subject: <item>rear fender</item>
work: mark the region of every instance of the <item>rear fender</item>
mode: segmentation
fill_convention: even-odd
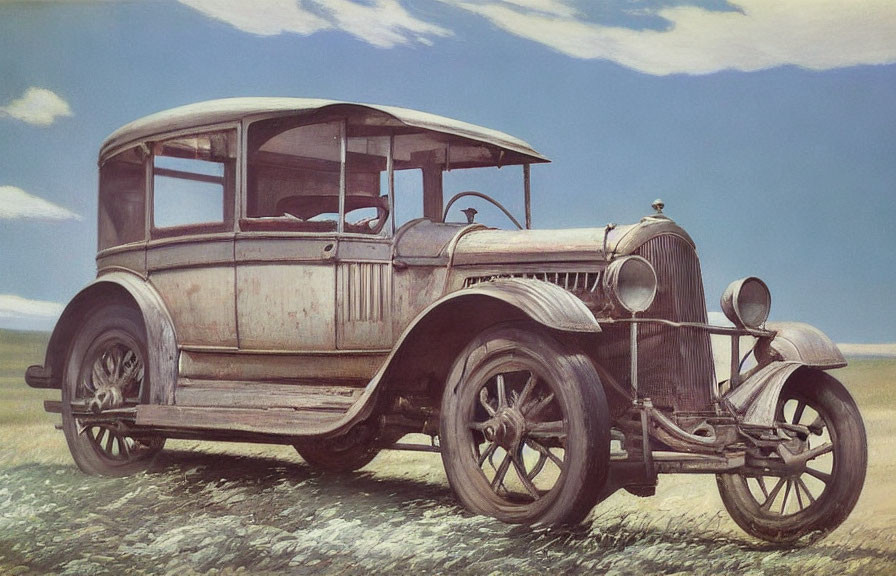
[[[64,364],[72,342],[87,316],[106,304],[113,302],[136,305],[143,317],[146,335],[149,369],[150,393],[149,402],[156,404],[173,404],[177,370],[177,346],[173,323],[161,298],[153,288],[142,278],[130,273],[118,271],[103,275],[78,293],[69,303],[58,320],[48,345],[44,366],[31,366],[26,373],[26,380],[31,386],[49,388],[61,388]]]

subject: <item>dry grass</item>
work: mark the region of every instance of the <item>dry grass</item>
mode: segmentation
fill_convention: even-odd
[[[726,516],[711,476],[662,476],[656,497],[641,499],[619,492],[599,505],[585,524],[573,530],[535,529],[505,525],[486,518],[471,516],[457,506],[445,479],[438,454],[384,452],[361,472],[341,477],[322,475],[306,467],[290,447],[172,441],[152,473],[124,479],[98,479],[82,475],[70,460],[62,433],[52,429],[57,417],[42,412],[42,400],[59,394],[26,388],[21,376],[28,364],[42,361],[43,335],[0,333],[0,574],[66,574],[169,573],[236,574],[279,573],[314,574],[399,573],[526,574],[588,571],[613,574],[895,574],[896,566],[896,359],[853,358],[849,367],[835,373],[854,394],[865,419],[869,441],[869,470],[862,497],[849,519],[825,540],[802,548],[778,549],[750,539]]]

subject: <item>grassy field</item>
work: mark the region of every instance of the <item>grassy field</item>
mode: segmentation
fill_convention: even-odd
[[[0,331],[0,574],[248,574],[271,573],[320,574],[394,573],[533,574],[586,571],[613,574],[896,574],[896,359],[852,358],[848,368],[835,372],[854,395],[865,419],[869,443],[869,470],[861,499],[849,519],[826,539],[804,548],[780,549],[749,539],[726,515],[711,476],[663,476],[655,497],[640,499],[620,492],[600,504],[582,526],[573,530],[524,528],[470,515],[458,506],[448,486],[437,454],[385,452],[359,473],[338,477],[321,474],[307,467],[291,448],[171,441],[152,472],[123,480],[85,477],[72,464],[62,433],[53,428],[59,417],[43,413],[41,401],[59,393],[28,389],[21,378],[27,365],[42,362],[46,335]]]

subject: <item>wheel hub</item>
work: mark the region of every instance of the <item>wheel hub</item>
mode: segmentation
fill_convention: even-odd
[[[511,451],[519,446],[526,432],[526,428],[525,419],[519,411],[511,408],[503,408],[496,413],[494,417],[487,421],[483,431],[487,440],[495,442],[507,451]]]
[[[117,408],[123,405],[125,391],[134,385],[139,383],[143,376],[143,365],[139,357],[126,343],[115,341],[108,344],[94,360],[90,378],[94,393],[88,405],[95,414],[111,408]]]

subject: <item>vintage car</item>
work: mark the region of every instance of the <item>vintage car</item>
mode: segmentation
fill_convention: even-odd
[[[439,451],[452,489],[467,509],[509,522],[555,524],[580,522],[600,500],[621,488],[640,496],[653,495],[659,473],[715,473],[725,507],[746,533],[781,543],[827,533],[845,520],[859,497],[867,466],[864,422],[847,390],[825,371],[847,364],[837,347],[821,331],[802,323],[766,324],[771,301],[766,285],[754,276],[734,281],[722,296],[721,307],[734,326],[709,326],[698,257],[693,240],[654,203],[653,212],[634,224],[559,230],[531,230],[529,165],[548,161],[525,142],[494,130],[403,108],[308,99],[242,98],[193,104],[148,116],[113,132],[99,150],[97,279],[71,300],[52,333],[44,365],[29,367],[25,378],[32,387],[61,389],[61,401],[46,402],[46,410],[61,413],[65,436],[76,464],[87,474],[124,475],[147,468],[168,437],[290,444],[313,466],[338,473],[363,467],[383,448]],[[444,202],[448,177],[498,171],[521,184],[522,225],[490,190],[464,190]],[[719,383],[715,374],[710,335],[731,337],[731,370]],[[474,205],[507,216],[515,229],[501,230],[476,222]],[[398,442],[409,433],[429,435],[431,444]]]

